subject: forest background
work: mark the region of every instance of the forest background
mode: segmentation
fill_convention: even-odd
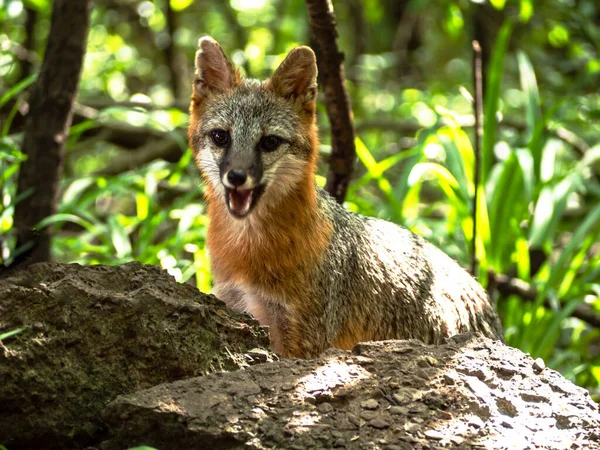
[[[467,267],[476,266],[476,276],[498,303],[508,344],[530,353],[600,398],[600,5],[594,0],[440,0],[349,0],[333,2],[356,132],[354,174],[344,202],[347,209],[397,222],[430,240]],[[185,139],[196,40],[207,33],[217,39],[246,77],[268,77],[293,46],[315,44],[306,3],[301,0],[145,0],[95,0],[93,5],[82,74],[64,155],[57,212],[35,225],[49,234],[54,260],[86,264],[116,264],[134,260],[162,266],[180,282],[193,282],[201,291],[210,292],[211,280],[204,243],[207,223],[202,184]],[[32,208],[32,191],[19,189],[19,170],[28,158],[24,153],[30,102],[49,38],[53,2],[46,0],[0,0],[0,263],[9,267],[32,247],[18,238],[16,210]],[[481,139],[477,139],[473,47],[474,38],[481,45],[483,124]],[[318,181],[324,186],[331,146],[329,125],[321,91],[319,105],[322,159]],[[477,152],[481,154],[480,174],[475,183]],[[12,331],[0,329],[0,340]]]

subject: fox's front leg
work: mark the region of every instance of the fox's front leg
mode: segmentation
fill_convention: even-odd
[[[212,294],[222,301],[230,308],[238,312],[246,313],[247,311],[244,292],[237,286],[231,283],[215,281],[215,284],[212,291]]]
[[[298,335],[290,330],[288,313],[286,314],[287,308],[275,300],[254,292],[246,292],[238,286],[234,284],[226,282],[216,282],[212,293],[230,308],[238,312],[249,314],[262,325],[269,328],[270,341],[272,346],[275,351],[283,356],[299,356],[298,348],[300,344]]]

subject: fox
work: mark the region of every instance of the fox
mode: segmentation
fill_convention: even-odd
[[[205,183],[205,196],[209,220],[206,241],[213,281],[213,294],[232,309],[249,314],[269,328],[272,348],[283,357],[311,358],[330,348],[351,349],[359,342],[394,339],[417,339],[429,344],[439,344],[446,338],[466,332],[477,332],[496,340],[503,340],[503,333],[499,318],[485,290],[465,269],[435,246],[407,229],[382,219],[363,216],[346,209],[315,182],[319,144],[316,116],[317,88],[317,64],[315,54],[309,47],[299,46],[290,51],[269,79],[263,80],[244,78],[212,36],[199,38],[192,90],[188,136],[195,162]]]

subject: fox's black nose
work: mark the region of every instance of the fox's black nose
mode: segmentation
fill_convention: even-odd
[[[230,170],[227,175],[227,179],[233,186],[238,187],[242,185],[246,182],[247,178],[247,175],[245,171],[241,170]]]

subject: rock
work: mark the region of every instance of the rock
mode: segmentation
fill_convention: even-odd
[[[333,411],[334,410],[333,406],[329,403],[326,402],[321,404],[317,408],[319,412],[323,414],[326,414]]]
[[[99,414],[105,405],[119,395],[167,382],[202,375],[219,370],[232,370],[246,366],[256,358],[262,361],[272,360],[273,354],[264,349],[269,345],[267,332],[254,321],[230,311],[215,297],[202,294],[192,286],[180,284],[159,268],[133,263],[111,267],[45,263],[32,265],[0,280],[1,332],[19,328],[23,331],[0,344],[0,443],[11,450],[29,448],[82,448],[101,439],[107,430]],[[260,348],[248,357],[247,352],[254,348]],[[224,420],[231,424],[234,414]],[[221,398],[219,390],[214,398]]]
[[[426,430],[424,434],[426,437],[435,440],[440,440],[444,439],[445,435],[442,433],[436,430]]]
[[[370,410],[374,410],[378,408],[379,405],[377,400],[376,400],[372,398],[362,402],[361,405],[362,408]]]
[[[389,428],[390,424],[389,422],[381,418],[376,418],[372,420],[367,424],[370,426],[377,429],[384,429]]]
[[[542,371],[546,368],[544,360],[541,358],[536,358],[533,363],[533,368],[538,372]]]
[[[333,349],[315,360],[285,360],[250,367],[241,372],[217,374],[166,384],[120,397],[106,407],[103,415],[110,428],[110,439],[103,444],[103,450],[115,450],[143,444],[161,448],[263,448],[306,448],[344,446],[348,448],[433,448],[460,446],[466,448],[501,448],[508,442],[515,448],[600,448],[600,414],[586,391],[575,386],[553,370],[535,371],[530,357],[501,343],[475,335],[470,335],[439,346],[428,346],[410,341],[363,342],[353,353]],[[258,421],[249,418],[254,405],[246,397],[248,382],[273,387],[254,394],[260,403],[273,405]],[[315,390],[343,400],[331,401],[335,411],[321,411],[307,400]],[[429,381],[413,375],[427,355],[439,363],[430,367]],[[218,401],[214,399],[223,382],[229,387],[227,398]],[[227,426],[227,416],[234,412],[239,419],[235,426]],[[501,367],[516,367],[518,371],[508,375]],[[297,385],[292,391],[280,388],[293,381]],[[377,400],[371,397],[377,388],[384,395]],[[285,430],[274,442],[274,430]],[[448,384],[448,373],[452,374],[453,384]],[[396,399],[409,403],[398,406]]]

